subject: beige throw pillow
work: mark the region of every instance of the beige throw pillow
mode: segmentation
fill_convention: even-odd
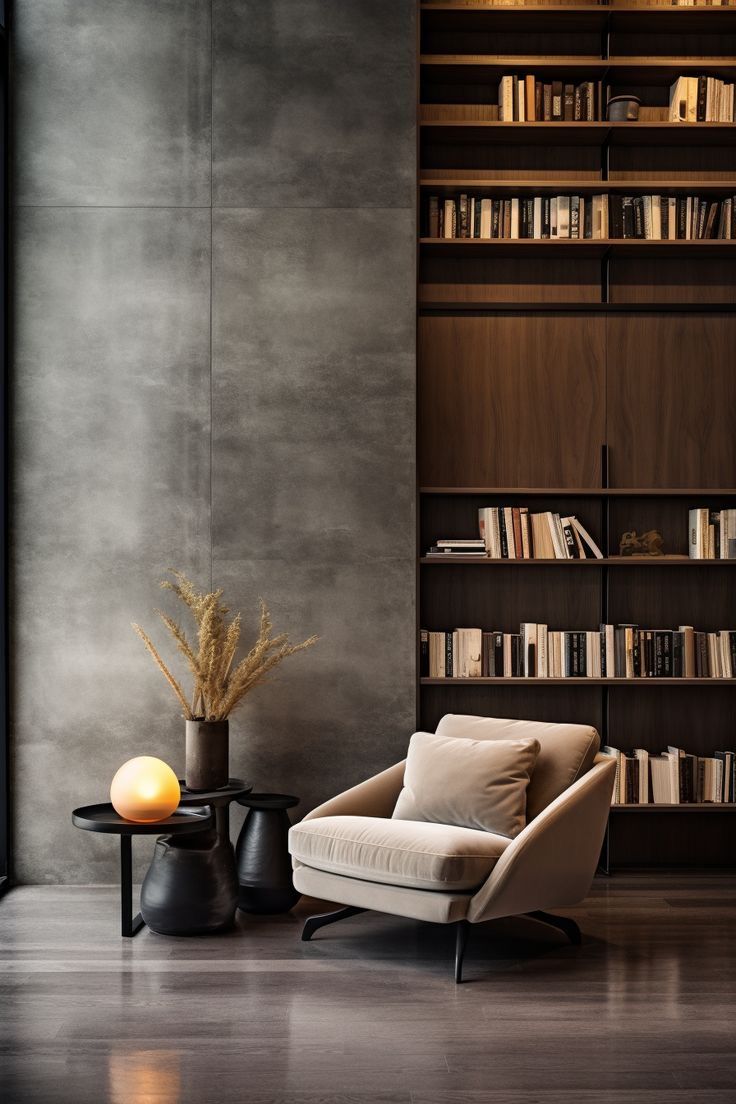
[[[433,822],[487,831],[513,838],[524,828],[526,821],[526,791],[540,748],[539,742],[533,738],[488,741],[449,737],[420,732],[411,737],[405,770],[404,785],[393,813],[393,819]]]

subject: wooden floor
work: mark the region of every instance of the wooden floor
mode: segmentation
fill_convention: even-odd
[[[586,935],[580,949],[529,920],[497,922],[472,929],[464,984],[456,988],[451,977],[451,930],[371,913],[320,931],[311,944],[299,943],[300,917],[242,918],[236,931],[223,937],[187,940],[161,937],[144,930],[132,941],[117,936],[117,894],[109,888],[30,887],[13,890],[0,904],[0,1100],[5,1104],[181,1104],[365,1104],[586,1104],[594,1101],[663,1104],[732,1104],[736,1099],[736,881],[724,875],[620,875],[598,880],[585,904],[571,911]]]

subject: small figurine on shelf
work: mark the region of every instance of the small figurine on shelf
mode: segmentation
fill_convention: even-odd
[[[663,538],[657,530],[650,530],[640,536],[634,530],[625,532],[620,540],[619,553],[622,557],[644,556],[651,557],[659,557],[664,555],[663,548]]]

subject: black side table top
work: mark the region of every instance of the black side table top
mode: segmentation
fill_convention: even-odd
[[[212,827],[212,814],[205,809],[191,808],[178,808],[171,816],[152,822],[137,822],[128,820],[120,816],[109,802],[77,808],[72,812],[73,825],[86,830],[123,835],[142,834],[161,834],[163,830],[168,834],[197,831]]]
[[[254,793],[250,792],[237,798],[238,804],[251,809],[266,810],[283,810],[299,805],[300,798],[292,795],[271,793]]]
[[[228,804],[242,795],[250,792],[253,786],[252,782],[236,778],[230,778],[227,785],[214,790],[204,791],[191,791],[186,788],[184,780],[180,778],[181,796],[178,812],[186,808],[198,806],[209,806],[220,807]]]

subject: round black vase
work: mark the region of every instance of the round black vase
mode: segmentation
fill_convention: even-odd
[[[281,794],[249,794],[237,800],[250,810],[237,840],[236,858],[239,887],[238,908],[248,913],[271,914],[287,912],[302,896],[293,887],[291,860],[288,849],[288,835],[290,820],[286,810],[298,804],[300,798]]]
[[[162,836],[157,841],[153,859],[142,886],[140,908],[141,916],[152,931],[165,935],[194,935],[223,931],[232,925],[238,900],[238,884],[232,845],[214,829],[185,836]]]

